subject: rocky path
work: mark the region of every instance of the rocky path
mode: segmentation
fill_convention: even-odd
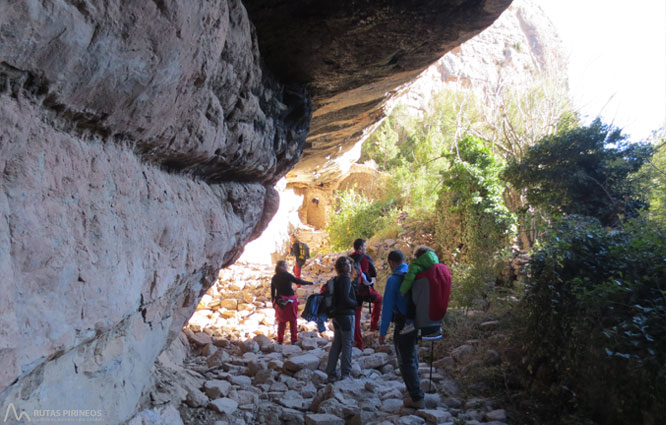
[[[332,384],[327,383],[324,368],[332,335],[332,328],[319,335],[314,324],[299,318],[299,342],[295,345],[278,345],[275,341],[274,313],[270,303],[270,279],[273,273],[272,268],[247,264],[237,264],[222,271],[216,284],[203,298],[195,314],[182,334],[160,358],[156,369],[157,383],[150,395],[152,409],[145,410],[130,423],[134,425],[158,423],[223,425],[228,424],[408,424],[502,425],[506,423],[506,412],[484,398],[462,398],[459,393],[459,384],[447,373],[469,350],[463,347],[450,355],[433,361],[432,383],[429,378],[430,344],[420,347],[419,352],[422,387],[427,392],[425,409],[414,410],[403,406],[403,397],[407,392],[398,370],[393,345],[378,345],[376,333],[367,331],[369,319],[365,308],[363,321],[366,349],[362,351],[354,348],[352,377]],[[335,255],[313,258],[304,269],[304,278],[319,282],[313,287],[304,287],[297,289],[302,308],[308,295],[320,289],[320,284],[330,277]]]

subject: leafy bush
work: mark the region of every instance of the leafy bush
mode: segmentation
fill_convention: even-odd
[[[596,219],[569,216],[558,224],[541,250],[531,258],[529,282],[522,306],[526,328],[517,341],[524,349],[524,362],[530,373],[531,389],[544,395],[559,414],[566,408],[577,408],[603,424],[656,423],[665,406],[666,386],[666,234],[652,224],[639,220],[627,224],[621,229],[603,228]]]
[[[666,131],[662,130],[661,135],[655,135],[654,141],[655,151],[653,156],[643,167],[641,171],[640,176],[645,178],[645,191],[648,195],[649,201],[649,212],[651,219],[659,222],[663,225],[666,225]]]
[[[358,238],[370,239],[377,230],[395,222],[394,214],[391,201],[373,201],[352,190],[346,190],[337,193],[334,205],[334,212],[331,216],[327,230],[332,248],[338,250],[347,250],[351,248],[354,240]]]
[[[543,139],[537,145],[530,147],[522,160],[512,160],[506,171],[506,176],[513,186],[520,189],[527,188],[527,198],[530,204],[542,208],[556,216],[563,214],[575,214],[596,217],[605,225],[617,225],[622,216],[631,217],[635,216],[638,210],[645,207],[644,196],[637,181],[630,180],[629,176],[636,172],[652,153],[651,147],[646,144],[631,144],[626,142],[619,129],[614,129],[596,120],[588,127],[582,127],[565,131]]]
[[[469,137],[457,143],[456,153],[450,155],[451,167],[442,174],[442,189],[437,207],[435,222],[435,237],[440,252],[444,253],[442,260],[451,265],[457,287],[453,294],[454,300],[457,304],[468,306],[472,304],[473,300],[483,296],[487,285],[494,283],[504,252],[515,232],[515,217],[504,205],[502,196],[503,186],[499,177],[503,169],[503,161],[491,153],[481,140]]]

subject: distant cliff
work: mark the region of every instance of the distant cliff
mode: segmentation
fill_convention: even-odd
[[[503,91],[524,89],[546,79],[566,92],[568,84],[567,77],[567,62],[561,41],[554,26],[535,0],[515,0],[491,26],[444,55],[413,80],[397,88],[391,97],[387,97],[382,104],[382,112],[377,114],[378,119],[382,118],[398,105],[408,106],[415,115],[423,113],[436,94],[446,88],[472,91],[489,108],[493,108]],[[287,176],[288,186],[304,197],[300,213],[301,218],[305,223],[321,229],[326,227],[331,209],[333,192],[341,187],[366,186],[368,182],[377,181],[377,173],[356,163],[361,155],[361,143],[374,127],[367,127],[363,134],[351,139],[348,146],[335,154],[319,153],[316,149],[306,150],[310,163],[299,163]],[[313,171],[307,164],[318,163]]]

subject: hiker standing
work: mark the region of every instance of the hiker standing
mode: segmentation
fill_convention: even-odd
[[[271,298],[275,311],[275,316],[278,323],[277,343],[282,345],[287,322],[290,324],[291,343],[294,344],[298,341],[297,326],[298,300],[290,284],[295,283],[301,285],[312,285],[313,282],[302,280],[296,277],[287,271],[287,264],[285,260],[281,260],[276,263],[275,273],[271,281]]]
[[[337,373],[336,371],[338,359],[340,356],[341,370],[341,379],[347,378],[350,374],[352,365],[352,348],[354,332],[354,312],[357,304],[350,278],[350,273],[352,269],[352,262],[348,257],[342,256],[337,259],[335,265],[337,276],[333,282],[334,286],[334,311],[332,317],[332,321],[334,328],[334,337],[329,352],[326,369],[329,382],[337,380]]]
[[[450,271],[446,265],[441,263],[433,249],[426,246],[419,246],[415,249],[414,260],[408,265],[408,270],[400,286],[400,293],[407,298],[407,319],[402,333],[415,332],[420,328],[422,334],[440,328],[440,322],[446,313],[451,289],[451,276]]]
[[[301,278],[301,270],[309,256],[309,247],[304,243],[298,240],[296,236],[292,234],[290,237],[291,245],[290,251],[290,255],[295,257],[295,262],[293,270],[294,277]]]
[[[355,319],[354,342],[356,347],[362,350],[364,346],[360,324],[361,320],[362,302],[367,301],[372,302],[372,310],[370,326],[370,330],[374,331],[378,330],[378,325],[382,307],[382,296],[371,286],[374,282],[373,279],[377,276],[376,271],[371,259],[366,253],[366,240],[359,238],[354,241],[353,245],[354,251],[350,256],[356,264],[360,264],[360,269],[366,279],[364,282],[361,276],[356,283],[357,289],[357,297],[358,305],[355,311]]]
[[[404,255],[399,249],[389,252],[388,261],[392,274],[387,281],[384,293],[384,305],[379,332],[379,344],[383,346],[391,320],[395,322],[393,339],[397,357],[399,369],[409,395],[402,399],[405,407],[424,408],[424,393],[421,388],[418,371],[417,342],[417,331],[404,334],[401,332],[405,324],[405,315],[407,311],[407,300],[400,292],[400,287],[404,277],[408,270]]]

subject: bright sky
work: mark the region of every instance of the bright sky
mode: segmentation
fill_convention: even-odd
[[[569,74],[570,89],[576,106],[587,123],[600,114],[603,122],[622,128],[632,141],[642,140],[666,124],[666,0],[536,0],[556,26],[570,55]]]

